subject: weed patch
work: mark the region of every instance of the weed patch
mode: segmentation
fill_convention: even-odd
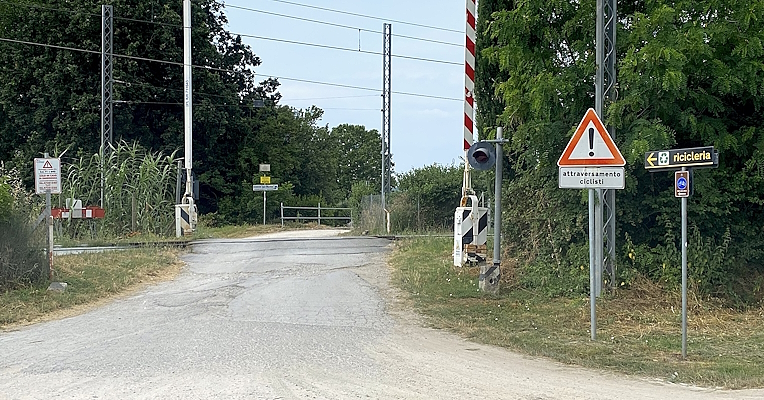
[[[5,329],[15,326],[77,313],[89,306],[99,304],[105,300],[133,291],[145,284],[157,282],[172,278],[179,272],[182,264],[179,260],[177,250],[157,248],[144,248],[98,253],[60,256],[56,258],[54,280],[68,283],[67,291],[60,293],[47,291],[47,284],[34,284],[0,293],[0,328]]]
[[[630,287],[599,299],[597,305],[598,329],[596,341],[590,341],[588,297],[550,297],[546,291],[523,289],[517,286],[501,290],[498,295],[487,295],[477,291],[478,269],[453,267],[451,263],[451,240],[441,238],[416,238],[399,242],[391,258],[394,282],[407,293],[411,301],[433,327],[451,330],[472,340],[516,350],[530,355],[547,357],[566,363],[636,375],[661,378],[668,381],[737,389],[764,386],[764,309],[736,310],[724,307],[723,303],[691,295],[688,328],[688,359],[681,360],[681,300],[677,293],[665,290],[646,279],[634,279]]]

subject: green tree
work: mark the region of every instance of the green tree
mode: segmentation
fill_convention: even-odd
[[[344,124],[332,129],[329,137],[331,144],[336,150],[337,177],[340,191],[344,197],[348,197],[354,184],[364,182],[376,187],[381,187],[381,137],[377,130],[367,130],[364,126]]]
[[[328,128],[316,125],[323,112],[317,108],[298,110],[279,104],[278,80],[270,79],[256,83],[253,70],[261,61],[242,40],[225,29],[227,23],[222,2],[214,0],[192,1],[192,62],[201,68],[194,68],[193,167],[201,187],[200,212],[231,211],[230,221],[242,222],[252,213],[244,212],[252,195],[251,185],[259,163],[272,163],[274,177],[283,183],[291,182],[295,196],[317,195],[332,203],[345,197],[339,186],[333,141]],[[31,170],[33,158],[46,151],[65,148],[76,159],[97,154],[100,143],[100,55],[91,53],[0,41],[0,79],[7,83],[0,87],[0,159],[21,170]],[[114,8],[114,76],[114,142],[135,142],[150,151],[170,154],[184,147],[182,68],[177,64],[183,60],[182,2],[174,0],[116,0],[110,3]],[[0,3],[0,35],[9,39],[82,49],[99,53],[101,32],[100,2],[91,0],[40,0],[33,4],[25,1]],[[255,99],[264,100],[265,108],[253,108]]]
[[[496,39],[487,34],[489,28],[494,21],[494,12],[505,10],[511,10],[514,6],[515,0],[483,0],[478,3],[478,17],[476,23],[476,29],[478,33],[476,40],[475,91],[475,98],[478,105],[476,113],[476,120],[478,131],[484,132],[490,136],[491,128],[497,126],[497,117],[503,113],[504,103],[502,98],[497,92],[497,83],[508,80],[508,73],[500,68],[500,60],[492,52],[496,51]]]
[[[619,100],[609,107],[605,119],[617,128],[616,142],[627,160],[627,189],[617,192],[618,226],[617,240],[622,245],[620,263],[660,279],[661,263],[676,271],[678,206],[670,191],[671,177],[664,173],[647,174],[642,167],[644,151],[668,148],[713,145],[720,151],[720,169],[695,173],[695,196],[690,199],[690,219],[697,228],[700,246],[694,272],[695,283],[707,293],[733,293],[734,277],[747,275],[764,265],[764,244],[760,240],[764,218],[762,174],[764,143],[764,121],[761,117],[764,70],[764,19],[764,2],[739,0],[619,2],[618,61]],[[480,53],[499,66],[504,78],[495,85],[505,104],[498,118],[508,129],[511,143],[505,146],[510,161],[505,196],[515,203],[504,216],[513,222],[504,225],[512,250],[523,255],[524,265],[531,267],[536,263],[556,266],[539,273],[562,275],[586,261],[586,196],[583,192],[558,190],[556,161],[585,110],[594,105],[594,3],[553,0],[530,0],[516,3],[514,8],[493,13],[489,29],[479,32],[492,44]]]
[[[460,204],[464,165],[447,165],[433,164],[420,168],[415,168],[398,176],[398,183],[397,188],[403,197],[396,200],[399,205],[405,204],[416,208],[418,204],[420,225],[425,228],[436,229],[452,229],[454,221],[454,206]],[[479,194],[486,190],[483,179],[473,179],[473,189]],[[408,225],[417,220],[408,216]]]

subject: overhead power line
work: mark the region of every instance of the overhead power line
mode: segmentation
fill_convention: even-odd
[[[0,0],[0,4],[5,4],[30,8],[34,8],[65,13],[86,15],[96,17],[100,19],[102,15],[98,13],[94,13],[80,10],[64,9],[28,3],[19,3]],[[115,17],[113,19],[126,21],[159,25],[177,28],[182,28],[182,24],[175,24],[153,21],[123,17]]]
[[[303,98],[290,98],[287,100],[292,101],[308,101],[317,100],[340,99],[354,98],[371,97],[377,97],[380,95],[357,95],[353,96],[337,96],[325,97]]]
[[[225,5],[225,7],[275,16],[308,22],[343,28],[375,34],[381,34],[381,32],[364,28],[301,17],[284,14],[235,5]],[[19,3],[0,0],[0,4],[5,4],[30,8],[44,9],[46,10],[72,14],[80,14],[100,18],[101,14],[78,10],[64,9],[28,3]],[[452,46],[462,47],[464,44],[448,42],[420,37],[397,34],[393,34],[394,37]],[[114,19],[119,20],[140,23],[152,24],[182,29],[182,25],[148,20],[115,16]]]
[[[430,29],[451,32],[464,34],[464,31],[447,28],[428,25],[405,21],[396,20],[363,14],[339,10],[322,7],[306,4],[284,0],[270,0],[270,1],[318,10],[335,13],[376,20],[381,21],[407,25]]]
[[[250,38],[292,44],[308,46],[336,50],[376,55],[383,55],[379,52],[357,49],[333,46],[297,41],[259,36],[231,32],[234,34]],[[462,66],[464,62],[454,62],[441,60],[394,54],[391,56],[398,58],[419,61],[445,64],[452,65]]]
[[[375,34],[381,34],[381,32],[379,31],[347,25],[307,18],[284,14],[240,6],[226,4],[227,8],[239,9],[241,10],[258,13],[275,16],[307,22],[342,28]],[[393,37],[403,38],[413,40],[452,46],[463,47],[463,43],[458,43],[448,42],[425,38],[398,34],[393,34]]]
[[[315,81],[311,80],[272,75],[253,73],[255,76],[266,76],[272,78],[321,85],[339,87],[358,90],[373,91],[378,91],[381,89],[334,83]],[[38,43],[5,38],[0,37],[0,41],[21,44],[37,46],[62,50],[75,51],[101,55],[100,51],[89,50],[78,48]],[[116,54],[112,54],[113,57],[152,62],[174,65],[183,67],[183,63],[132,56]],[[394,91],[391,93],[395,94],[416,97],[456,101],[462,101],[464,99],[407,92],[400,92]],[[237,74],[243,71],[238,71],[199,65],[193,65],[191,67],[228,73]]]

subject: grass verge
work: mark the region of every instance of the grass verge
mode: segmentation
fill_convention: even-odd
[[[177,275],[182,266],[177,249],[158,248],[154,247],[97,253],[59,256],[55,258],[55,273],[54,280],[68,283],[65,293],[47,292],[47,283],[0,293],[0,329],[6,330],[22,325],[76,314],[112,298],[129,293],[147,284],[168,280]]]
[[[599,299],[597,304],[598,334],[596,342],[589,339],[589,297],[571,298],[551,298],[522,289],[504,290],[494,297],[477,291],[478,268],[453,268],[451,256],[452,240],[440,238],[415,238],[400,241],[391,257],[394,282],[406,292],[417,310],[427,317],[432,327],[448,329],[477,342],[505,347],[530,355],[546,357],[566,363],[642,376],[662,378],[668,381],[734,389],[764,387],[764,310],[734,311],[711,302],[693,298],[689,305],[688,328],[688,358],[681,360],[681,301],[677,294],[665,292],[647,282]]]

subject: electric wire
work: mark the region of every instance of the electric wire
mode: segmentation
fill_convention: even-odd
[[[331,26],[343,28],[375,34],[380,34],[382,33],[374,30],[341,24],[301,17],[240,6],[226,4],[225,7],[275,16]],[[57,8],[35,4],[25,3],[18,3],[0,0],[0,4],[5,4],[30,8],[35,8],[71,14],[81,14],[96,17],[103,17],[100,14],[84,11]],[[131,22],[152,24],[176,28],[183,28],[182,24],[176,24],[125,17],[113,16],[112,19]],[[393,34],[394,37],[453,46],[462,47],[463,44],[448,42],[437,40],[399,34]],[[228,32],[234,34],[236,33]]]
[[[226,4],[225,7],[236,9],[280,17],[330,26],[343,28],[358,31],[366,32],[379,35],[381,32],[369,29],[352,26],[313,19],[268,11],[246,7]],[[420,41],[452,46],[463,47],[464,44],[443,41],[399,34],[392,34],[393,37],[396,37]]]
[[[382,53],[373,51],[327,45],[319,44],[297,41],[259,36],[246,34],[235,33],[231,32],[231,33],[245,37],[262,40],[291,44],[322,48],[327,49],[344,51],[375,55],[382,55]],[[392,54],[392,57],[403,59],[452,65],[462,66],[464,62],[456,62],[418,57],[395,54]]]
[[[64,9],[28,3],[19,3],[0,0],[0,4],[5,4],[30,8],[35,8],[71,14],[79,14],[102,18],[101,14],[78,10]],[[120,20],[132,22],[152,24],[178,28],[182,28],[182,25],[153,21],[151,21],[133,18],[112,16],[112,18],[116,20]]]
[[[344,48],[335,46],[318,44],[274,38],[234,32],[227,32],[230,34],[262,40],[274,41],[278,42],[344,51],[350,51],[374,55],[382,55],[382,53],[372,51],[357,49]],[[381,34],[379,32],[367,29],[338,24],[275,13],[245,7],[235,6],[227,6],[230,7],[255,12],[259,12],[272,15],[328,25],[377,34]],[[0,3],[7,4],[13,4],[33,8],[37,8],[73,14],[82,14],[100,18],[101,14],[55,8],[31,4],[21,3],[13,3],[6,1],[0,0]],[[411,56],[392,54],[393,57],[418,61],[438,63],[452,65],[462,65],[462,63]],[[171,24],[153,21],[113,16],[114,19],[132,22],[153,24],[178,28],[182,28],[182,25]],[[462,46],[457,44],[428,39],[402,35],[392,35],[404,38],[447,45]]]
[[[258,73],[251,72],[256,76],[266,76],[270,78],[322,85],[368,91],[378,91],[381,89],[351,85],[310,80]],[[101,51],[96,51],[78,48],[38,43],[5,38],[0,37],[0,41],[5,42],[38,46],[63,50],[83,52],[93,54],[101,54]],[[400,95],[436,99],[454,101],[463,101],[463,99],[442,96],[422,94],[409,92],[392,91],[391,93]],[[142,57],[124,55],[112,54],[113,57],[160,63],[179,66],[183,66],[183,63],[170,61],[153,59]],[[244,72],[238,71],[199,65],[193,65],[191,67],[235,74]]]
[[[369,97],[377,97],[380,95],[356,95],[352,96],[337,96],[325,97],[303,98],[287,98],[284,100],[293,101],[308,101],[317,100],[340,99],[354,98]]]
[[[451,32],[464,34],[464,31],[441,27],[398,20],[389,19],[363,14],[333,9],[300,3],[284,0],[270,0],[270,1],[302,7],[335,13],[376,20],[390,22],[407,25],[430,29]]]

